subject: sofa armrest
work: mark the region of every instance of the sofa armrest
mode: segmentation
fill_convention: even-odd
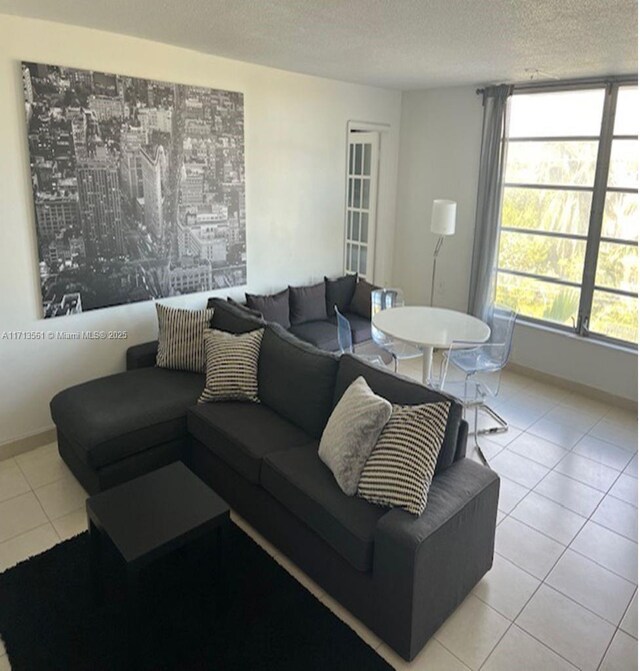
[[[444,621],[462,601],[492,565],[499,489],[499,478],[492,470],[468,459],[461,459],[435,478],[430,488],[426,510],[418,518],[401,509],[392,509],[378,521],[375,535],[373,577],[376,584],[378,626],[386,635],[387,642],[408,660],[412,659]]]
[[[127,349],[126,356],[126,369],[129,370],[154,366],[156,362],[156,357],[158,349],[158,341],[153,341],[133,346]]]
[[[469,426],[467,420],[461,419],[457,440],[456,443],[456,450],[454,456],[454,462],[465,457],[468,438],[468,432]]]

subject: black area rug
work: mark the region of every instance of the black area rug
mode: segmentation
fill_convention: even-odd
[[[143,572],[139,669],[216,671],[273,669],[302,671],[387,670],[391,667],[237,527],[231,524],[223,539],[225,561],[220,576],[211,576],[216,565],[210,546],[198,543],[157,563]],[[0,574],[0,633],[5,643],[13,671],[113,671],[126,668],[124,577],[116,556],[106,558],[105,567],[107,593],[105,605],[99,608],[92,604],[88,568],[88,536],[86,532]],[[220,599],[212,577],[223,579],[227,597]]]

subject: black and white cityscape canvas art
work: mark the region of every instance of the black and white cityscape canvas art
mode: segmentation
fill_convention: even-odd
[[[34,204],[36,219],[43,311],[46,318],[139,301],[246,284],[246,238],[243,94],[59,66],[25,62],[22,66]]]

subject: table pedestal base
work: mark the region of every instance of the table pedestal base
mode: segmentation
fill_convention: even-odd
[[[431,385],[432,368],[433,360],[433,354],[434,348],[430,346],[424,346],[421,348],[423,355],[423,364],[422,383],[428,386]]]

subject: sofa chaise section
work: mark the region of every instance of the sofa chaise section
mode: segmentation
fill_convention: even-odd
[[[62,456],[86,490],[93,493],[146,472],[145,467],[157,468],[178,459],[187,434],[186,409],[197,401],[204,384],[204,376],[196,373],[148,367],[108,376],[72,387],[57,394],[50,403],[52,417],[57,428],[59,449]]]
[[[158,343],[154,341],[129,348],[126,355],[127,371],[74,386],[58,393],[50,403],[51,414],[57,430],[58,448],[62,458],[86,490],[95,493],[153,470],[179,459],[187,439],[187,409],[195,405],[204,387],[204,374],[164,369],[155,366]],[[240,332],[263,326],[265,322],[218,298],[211,326],[225,331]]]

